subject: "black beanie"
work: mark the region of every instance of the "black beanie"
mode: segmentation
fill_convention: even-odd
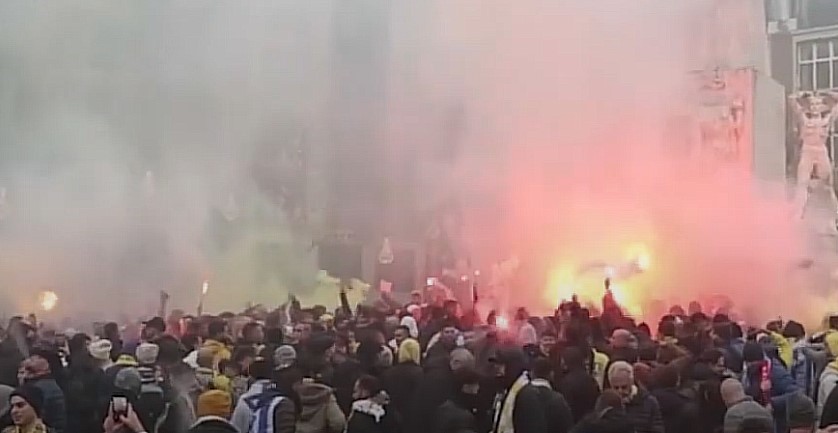
[[[39,418],[41,417],[44,404],[44,399],[42,391],[34,385],[24,385],[14,390],[10,395],[10,399],[16,396],[21,398],[27,402],[32,407]]]
[[[746,362],[755,362],[764,360],[765,354],[763,347],[758,343],[749,341],[744,345],[743,352],[743,360]]]

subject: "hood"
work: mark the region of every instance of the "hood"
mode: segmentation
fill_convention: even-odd
[[[376,423],[379,423],[386,413],[384,406],[371,399],[357,400],[352,405],[352,410],[353,412],[365,414],[374,418]]]
[[[321,405],[327,403],[333,392],[332,388],[323,384],[313,383],[304,383],[299,387],[298,392],[301,402],[304,406],[317,405]]]
[[[633,433],[634,430],[631,426],[624,411],[617,409],[608,409],[599,416],[593,416],[583,423],[587,427],[582,431],[593,433]]]
[[[838,375],[838,359],[836,359],[828,364],[825,368],[822,374],[823,375]]]

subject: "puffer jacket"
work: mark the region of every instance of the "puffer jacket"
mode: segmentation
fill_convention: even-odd
[[[629,422],[634,428],[637,433],[665,433],[665,428],[659,404],[656,398],[642,389],[638,389],[636,393],[625,405],[625,411]]]
[[[62,433],[66,430],[67,422],[66,400],[63,392],[56,382],[51,376],[47,375],[36,379],[31,379],[28,383],[38,388],[44,397],[43,422],[57,433]]]
[[[820,377],[817,402],[818,406],[818,413],[821,413],[826,402],[829,396],[838,383],[838,359],[828,364],[822,373]]]
[[[296,426],[296,433],[340,433],[344,430],[346,423],[346,418],[338,405],[332,389],[328,386],[316,383],[304,383],[298,391],[302,407],[301,414]]]

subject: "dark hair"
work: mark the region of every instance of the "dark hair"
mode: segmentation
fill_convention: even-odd
[[[394,329],[398,330],[402,330],[408,333],[409,336],[410,332],[410,328],[408,326],[404,325],[400,325]]]
[[[265,380],[273,378],[273,368],[272,363],[268,360],[263,358],[259,358],[252,363],[249,370],[251,377],[255,380]]]
[[[154,342],[159,346],[159,351],[157,359],[159,364],[164,365],[171,365],[176,364],[182,361],[185,351],[179,340],[173,336],[169,335],[163,335]]]
[[[599,397],[596,402],[595,408],[598,413],[606,409],[622,409],[623,405],[622,403],[622,399],[619,394],[615,391],[610,389],[605,389]]]
[[[795,321],[789,321],[785,326],[782,333],[784,337],[789,338],[793,338],[800,339],[804,338],[806,334],[805,329],[803,325]]]
[[[196,334],[187,334],[181,337],[181,341],[182,345],[186,348],[186,350],[196,349],[200,341],[200,336]]]
[[[370,375],[365,375],[360,376],[357,380],[357,383],[360,388],[368,392],[372,396],[379,394],[383,389],[381,381],[377,377]]]
[[[242,329],[242,336],[246,336],[254,330],[262,327],[262,325],[256,322],[249,322],[243,326]]]
[[[234,351],[232,355],[232,361],[237,364],[247,358],[254,358],[257,356],[256,349],[251,346],[238,346]]]
[[[668,320],[662,319],[658,326],[658,334],[663,337],[676,337],[676,325],[674,320]]]
[[[705,314],[699,311],[694,313],[690,316],[690,321],[694,324],[698,323],[699,322],[709,322],[710,318]]]
[[[470,367],[464,367],[454,371],[453,375],[455,390],[458,391],[465,385],[472,385],[480,383],[481,377],[479,373],[474,369]]]
[[[532,368],[532,373],[534,378],[539,379],[545,379],[549,380],[552,373],[553,373],[554,369],[553,363],[547,358],[539,358],[534,361]]]
[[[209,323],[208,328],[208,337],[216,337],[222,335],[225,331],[227,327],[227,323],[222,320],[214,320]]]
[[[104,325],[103,330],[104,335],[109,338],[114,337],[120,337],[119,327],[117,323],[113,322],[109,322]]]
[[[265,333],[265,339],[266,343],[273,345],[278,345],[282,344],[284,338],[282,328],[280,327],[267,327]]]
[[[563,360],[566,367],[570,370],[586,369],[585,364],[586,358],[582,350],[576,347],[572,346],[562,351],[561,356]]]
[[[660,388],[674,388],[678,386],[679,380],[679,370],[673,365],[666,365],[658,368],[654,371],[652,377],[654,385]]]

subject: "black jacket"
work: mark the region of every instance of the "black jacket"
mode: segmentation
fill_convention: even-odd
[[[406,431],[410,433],[423,433],[429,430],[433,425],[433,417],[435,412],[438,407],[454,395],[452,385],[454,378],[449,366],[445,365],[440,367],[429,370],[424,373],[423,379],[418,386],[414,398],[414,403],[406,418]]]
[[[626,414],[623,410],[613,409],[608,409],[600,414],[591,413],[587,416],[571,430],[571,433],[635,433],[635,430],[629,422]]]
[[[634,397],[629,402],[624,405],[628,420],[637,433],[666,433],[658,401],[650,394],[643,389],[639,389]]]
[[[512,416],[512,423],[513,427],[516,432],[543,432],[547,431],[547,424],[540,393],[537,387],[531,384],[527,384],[519,390],[515,398]],[[500,419],[496,411],[493,415],[496,424]],[[494,409],[503,411],[503,405],[502,404]],[[506,396],[498,396],[501,401],[505,402]]]
[[[382,377],[382,385],[390,397],[390,403],[389,408],[396,411],[402,419],[407,420],[410,414],[410,410],[413,406],[413,399],[416,394],[416,391],[424,375],[422,367],[412,362],[404,362],[396,365],[384,373]]]
[[[436,409],[433,419],[433,428],[427,433],[451,433],[474,432],[478,431],[477,421],[472,408],[464,407],[464,405],[453,400],[448,400]]]
[[[369,400],[361,400],[353,403],[352,407],[352,411],[347,421],[346,433],[401,433],[401,429],[396,416],[390,411],[388,411],[386,406],[382,406]]]
[[[652,394],[657,400],[659,405],[665,428],[666,433],[674,432],[693,433],[698,433],[700,430],[700,424],[698,414],[698,406],[695,400],[689,396],[682,390],[671,388],[653,390]]]
[[[19,385],[17,376],[18,368],[24,358],[12,338],[10,338],[0,343],[0,384],[15,387]]]
[[[600,389],[597,382],[588,372],[583,369],[569,371],[559,382],[557,389],[566,399],[573,416],[573,422],[577,423],[594,410],[595,405],[600,393]]]
[[[72,397],[66,399],[67,413],[67,432],[72,433],[93,433],[102,431],[102,421],[107,414],[102,410],[107,404],[110,396],[104,392],[111,390],[106,384],[106,377],[104,371],[90,364],[80,362],[69,367],[67,381],[67,394]]]
[[[188,430],[188,433],[239,433],[234,426],[233,426],[227,421],[221,418],[213,417],[202,417]]]
[[[568,433],[574,424],[572,412],[567,402],[562,394],[553,390],[546,381],[542,382],[535,379],[532,383],[536,390],[544,411],[547,426],[546,433]]]

